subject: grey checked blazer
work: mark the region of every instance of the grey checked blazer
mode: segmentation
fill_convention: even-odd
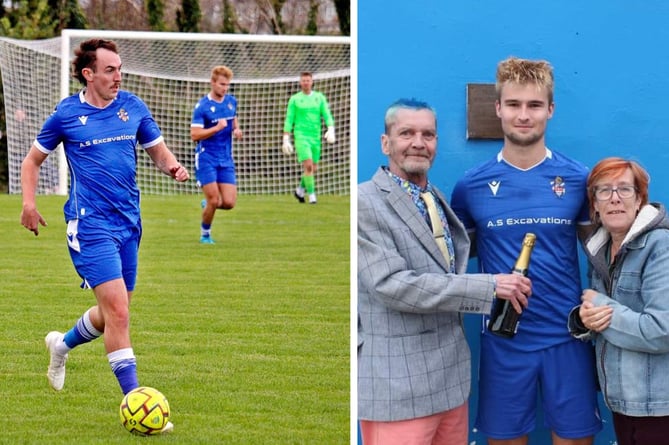
[[[425,220],[412,200],[383,170],[379,169],[372,180],[358,186],[358,417],[365,420],[394,421],[423,417],[457,407],[468,401],[471,379],[470,350],[466,342],[461,312],[488,313],[491,308],[494,286],[493,276],[489,274],[466,274],[470,243],[465,230],[439,191],[435,191],[446,213],[455,249],[456,274],[447,273],[445,261]]]

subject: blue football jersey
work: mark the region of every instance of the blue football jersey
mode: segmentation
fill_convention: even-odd
[[[237,102],[235,97],[231,95],[225,95],[222,102],[216,102],[208,94],[199,100],[194,109],[192,115],[191,127],[198,127],[206,129],[215,126],[219,120],[223,119],[227,120],[227,126],[222,130],[216,133],[212,136],[206,139],[198,141],[196,151],[200,155],[207,153],[224,162],[232,161],[232,143],[233,121],[237,114]]]
[[[485,273],[508,273],[512,270],[526,232],[536,233],[536,241],[531,258],[528,275],[533,285],[533,293],[529,300],[529,306],[523,312],[514,344],[524,350],[538,350],[570,339],[566,326],[568,312],[580,302],[581,286],[578,259],[577,225],[589,223],[586,182],[588,170],[585,166],[547,148],[547,157],[540,163],[524,171],[505,162],[500,153],[493,159],[467,172],[454,188],[450,204],[470,233],[475,232],[479,270]]]
[[[70,194],[64,207],[65,221],[90,217],[96,217],[110,225],[138,224],[140,220],[139,191],[136,180],[137,144],[141,144],[145,150],[163,141],[160,130],[144,102],[134,95],[121,90],[114,101],[104,108],[98,108],[86,103],[83,91],[62,100],[45,122],[35,141],[35,147],[47,154],[53,152],[62,142],[70,173]]]

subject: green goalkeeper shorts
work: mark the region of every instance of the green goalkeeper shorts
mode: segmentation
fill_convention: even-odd
[[[297,155],[297,159],[300,163],[306,160],[311,159],[314,163],[318,163],[320,161],[321,153],[321,145],[320,136],[317,138],[307,137],[303,135],[295,134],[294,138],[295,140],[295,150]]]

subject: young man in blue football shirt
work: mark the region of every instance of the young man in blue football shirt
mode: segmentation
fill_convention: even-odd
[[[237,196],[235,165],[232,153],[232,138],[241,139],[243,135],[237,117],[237,101],[235,97],[227,93],[233,76],[232,70],[225,66],[216,66],[211,72],[211,91],[200,99],[193,110],[191,125],[191,139],[197,142],[195,163],[196,167],[196,179],[205,196],[202,206],[201,236],[200,242],[204,244],[214,244],[211,235],[211,227],[217,209],[231,210],[235,205]]]
[[[488,437],[489,444],[521,445],[527,443],[529,433],[534,429],[537,399],[540,394],[547,427],[551,428],[553,445],[590,445],[601,426],[598,409],[592,345],[571,338],[566,326],[569,310],[580,303],[581,287],[577,251],[577,234],[584,237],[590,228],[586,184],[588,171],[585,166],[545,146],[545,129],[554,112],[553,91],[554,80],[552,68],[548,62],[510,58],[498,64],[496,84],[497,96],[496,109],[504,135],[503,149],[491,160],[467,172],[453,190],[451,205],[468,230],[482,271],[489,273],[507,272],[512,269],[526,232],[536,233],[536,240],[528,275],[532,282],[533,295],[522,314],[516,335],[511,338],[497,337],[487,329],[488,317],[484,317],[481,340],[478,413],[476,427]]]
[[[22,164],[21,175],[23,198],[21,224],[38,236],[39,225],[46,226],[46,222],[37,209],[35,198],[41,164],[62,142],[70,171],[70,188],[69,197],[64,207],[69,251],[76,270],[83,280],[82,287],[92,289],[98,303],[83,314],[68,332],[52,331],[44,338],[51,357],[47,377],[53,389],[60,391],[64,387],[66,361],[70,350],[104,335],[104,343],[109,363],[124,394],[139,386],[134,353],[131,345],[129,329],[129,305],[136,282],[139,244],[142,232],[139,201],[140,193],[136,180],[136,145],[140,144],[160,171],[180,182],[188,181],[189,174],[167,147],[160,130],[144,102],[136,96],[120,89],[122,63],[114,41],[91,39],[81,43],[73,60],[74,75],[85,87],[79,92],[62,100],[46,121]],[[171,431],[173,426],[170,422],[163,431]]]

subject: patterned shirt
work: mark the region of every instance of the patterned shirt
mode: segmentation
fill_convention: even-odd
[[[425,201],[420,197],[421,193],[428,192],[432,193],[435,200],[438,213],[444,228],[444,235],[450,258],[450,272],[455,274],[455,255],[453,243],[444,209],[440,200],[434,192],[433,187],[429,181],[427,185],[424,189],[413,183],[394,174],[384,167],[384,169],[390,177],[396,183],[409,195],[430,228],[433,229]]]

